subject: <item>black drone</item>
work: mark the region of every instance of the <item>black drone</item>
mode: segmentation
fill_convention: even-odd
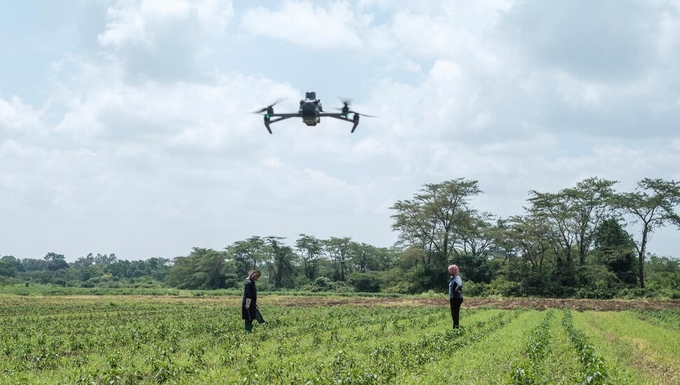
[[[308,126],[315,126],[320,123],[322,117],[329,117],[354,123],[350,133],[354,132],[359,123],[360,116],[373,117],[370,115],[363,114],[350,110],[349,104],[349,100],[343,100],[343,108],[336,108],[342,112],[334,113],[324,112],[321,100],[316,98],[316,93],[312,91],[306,92],[305,99],[301,100],[298,112],[294,113],[275,113],[273,107],[282,100],[277,101],[268,106],[253,112],[264,115],[264,124],[270,134],[272,134],[270,124],[294,117],[301,117],[304,124]],[[353,116],[350,118],[350,113]]]

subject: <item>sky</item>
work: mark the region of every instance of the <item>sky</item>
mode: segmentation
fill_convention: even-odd
[[[503,218],[524,213],[530,191],[555,193],[592,177],[618,181],[615,190],[630,193],[644,177],[680,181],[680,0],[605,0],[599,1],[487,0],[227,1],[209,0],[30,0],[0,2],[0,255],[39,259],[54,251],[71,262],[90,253],[112,254],[124,260],[185,256],[195,247],[219,249],[256,235],[282,237],[291,246],[301,233],[321,238],[342,237],[379,247],[391,247],[397,239],[390,208],[397,201],[411,198],[426,184],[462,178],[477,181],[482,193],[471,199],[471,208]],[[261,116],[251,113],[283,97],[275,112],[295,112],[306,91],[315,91],[327,110],[342,106],[340,98],[352,98],[352,110],[378,116],[363,118],[354,134],[349,123],[326,118],[313,128],[294,118],[272,125],[273,136],[266,131]],[[672,227],[653,233],[648,251],[665,256],[679,256],[680,230]]]

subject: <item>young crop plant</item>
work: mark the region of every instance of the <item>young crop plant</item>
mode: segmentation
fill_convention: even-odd
[[[632,310],[622,312],[596,312],[574,313],[574,323],[586,331],[590,331],[589,338],[594,342],[599,341],[597,347],[603,347],[612,353],[602,355],[607,359],[607,364],[615,367],[609,369],[609,374],[613,383],[633,383],[668,384],[675,385],[680,383],[680,332],[677,328],[669,327],[665,322],[660,324],[655,321],[655,311],[648,311],[649,317],[641,320]],[[635,382],[628,380],[637,377],[643,380]],[[598,339],[599,335],[605,338]]]
[[[526,342],[523,355],[525,359],[513,365],[510,378],[510,384],[517,385],[529,385],[541,383],[546,383],[546,376],[542,371],[542,367],[541,363],[548,353],[550,348],[550,323],[556,311],[552,309],[547,311],[543,320],[529,335]]]
[[[240,297],[205,297],[0,297],[0,384],[243,384],[410,384],[427,385],[453,382],[463,384],[496,384],[509,382],[513,368],[528,375],[518,377],[515,382],[531,377],[535,383],[637,383],[676,384],[678,330],[663,326],[675,313],[649,314],[644,321],[631,312],[595,312],[573,313],[573,322],[566,316],[559,321],[555,310],[542,311],[523,309],[512,310],[469,308],[463,310],[461,329],[451,329],[449,306],[414,305],[413,301],[367,304],[360,299],[345,303],[324,297],[314,299],[270,296],[260,305],[269,322],[256,325],[252,334],[245,333],[240,315]],[[647,377],[638,364],[649,364],[643,370],[665,369],[659,376]],[[603,369],[602,361],[606,357],[609,376]],[[618,374],[618,370],[629,374],[630,381]]]
[[[632,310],[638,318],[642,320],[647,321],[660,326],[680,331],[680,309],[666,309],[652,312],[639,309],[635,309],[637,310]]]
[[[586,335],[581,331],[574,327],[572,319],[572,315],[569,309],[564,309],[563,314],[562,325],[570,340],[576,349],[582,368],[583,377],[581,384],[603,385],[608,384],[608,374],[602,358],[596,354],[594,346],[590,344]]]

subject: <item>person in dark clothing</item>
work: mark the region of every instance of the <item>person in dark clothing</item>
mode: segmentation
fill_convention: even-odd
[[[242,302],[242,317],[245,321],[245,329],[248,333],[252,332],[253,326],[253,320],[257,319],[257,291],[255,283],[261,276],[261,272],[257,270],[250,271],[246,281]]]
[[[459,328],[459,320],[460,308],[462,304],[463,300],[463,295],[462,290],[463,286],[461,277],[460,276],[459,268],[454,264],[448,267],[448,271],[450,276],[449,289],[450,306],[453,323],[453,328]]]

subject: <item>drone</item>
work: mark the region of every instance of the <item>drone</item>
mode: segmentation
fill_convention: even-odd
[[[303,123],[309,126],[315,126],[321,122],[321,117],[329,117],[353,123],[351,131],[353,134],[359,123],[360,116],[374,117],[375,116],[359,113],[351,110],[349,106],[350,100],[340,100],[344,103],[342,108],[336,108],[340,113],[324,112],[321,100],[316,98],[316,92],[310,91],[306,92],[305,99],[300,100],[299,111],[292,113],[275,113],[273,107],[283,100],[280,99],[268,106],[253,112],[254,113],[264,115],[264,124],[269,133],[273,134],[270,125],[277,122],[291,118],[297,117],[302,118]]]

